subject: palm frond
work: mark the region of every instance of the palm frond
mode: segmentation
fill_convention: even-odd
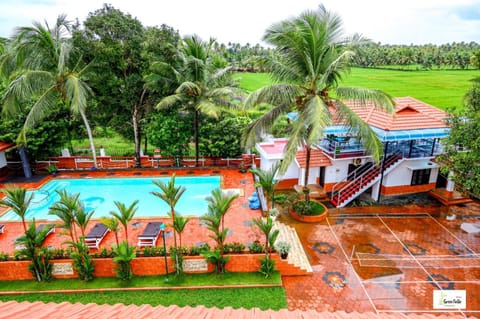
[[[57,92],[55,87],[51,87],[42,94],[32,107],[25,120],[23,128],[23,132],[25,135],[27,131],[32,128],[48,114],[57,106],[58,98]]]
[[[395,103],[390,95],[380,90],[364,88],[354,87],[338,87],[336,90],[337,98],[344,100],[349,100],[353,101],[357,105],[363,107],[372,104],[378,109],[391,113],[395,112]]]
[[[250,148],[254,146],[257,140],[267,131],[280,116],[287,113],[291,108],[291,103],[284,103],[286,104],[281,104],[271,109],[263,115],[249,124],[244,130],[242,134],[241,143],[245,148]]]
[[[287,84],[274,84],[272,85],[268,85],[257,90],[251,93],[246,99],[244,103],[244,108],[249,109],[264,103],[269,104],[276,106],[280,104],[284,104],[293,105],[297,96],[301,94],[301,89],[295,85]]]
[[[157,109],[168,109],[172,107],[178,103],[182,102],[185,100],[185,96],[182,94],[175,94],[163,98],[156,106]]]
[[[64,90],[66,99],[70,104],[70,108],[74,114],[79,114],[86,111],[87,106],[87,98],[91,92],[89,87],[87,86],[85,82],[80,79],[75,73],[71,73],[66,76],[64,84]]]
[[[337,101],[336,106],[337,112],[340,116],[345,124],[353,130],[358,138],[360,142],[371,155],[375,162],[379,162],[383,153],[383,146],[381,142],[378,138],[376,134],[373,130],[368,123],[367,123],[354,112],[346,105],[340,101]]]

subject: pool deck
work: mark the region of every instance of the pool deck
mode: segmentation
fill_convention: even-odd
[[[372,312],[378,314],[407,313],[450,314],[455,318],[480,317],[480,234],[465,233],[459,228],[462,223],[480,223],[480,203],[474,202],[447,207],[439,205],[419,205],[396,207],[363,207],[339,209],[332,209],[325,221],[315,224],[298,223],[285,214],[276,219],[295,228],[307,254],[313,270],[313,276],[295,276],[283,278],[289,310],[301,310],[361,312]],[[247,243],[262,238],[261,234],[251,226],[251,219],[261,216],[259,210],[248,209],[248,198],[254,191],[252,174],[244,174],[232,169],[212,169],[188,170],[149,170],[117,172],[113,176],[167,176],[173,173],[180,175],[222,175],[222,188],[240,189],[242,195],[234,201],[231,211],[226,215],[225,224],[230,230],[227,241]],[[433,290],[467,290],[467,308],[463,310],[438,310],[433,308]],[[209,231],[194,217],[187,226],[182,237],[182,244],[188,246],[206,242],[213,246],[213,241],[209,237]],[[2,222],[6,227],[5,233],[0,235],[0,251],[12,253],[14,248],[13,240],[22,233],[21,222]],[[168,223],[168,218],[133,219],[128,230],[130,243],[134,244],[148,221],[163,221]],[[45,246],[63,247],[68,237],[59,230],[46,239]],[[95,172],[61,173],[57,178],[112,176],[111,172]],[[109,233],[99,247],[109,247],[115,242],[114,235]],[[41,182],[29,183],[22,185],[36,188],[50,176]],[[168,235],[167,245],[173,244],[173,236]],[[456,214],[453,221],[446,218],[446,214]],[[118,236],[123,240],[124,233],[122,229]],[[91,221],[88,230],[92,227],[95,221]],[[156,244],[161,246],[161,238]]]

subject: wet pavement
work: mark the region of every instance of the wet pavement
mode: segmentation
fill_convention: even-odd
[[[368,312],[398,312],[405,313],[414,312],[429,313],[440,312],[433,308],[433,291],[441,289],[458,290],[466,290],[467,300],[467,309],[456,314],[468,316],[480,316],[480,236],[466,233],[460,229],[461,222],[480,222],[480,203],[472,203],[450,208],[457,216],[455,220],[447,220],[445,216],[448,212],[445,207],[424,207],[420,206],[398,207],[370,207],[346,209],[334,209],[324,222],[315,225],[296,222],[282,214],[283,222],[295,227],[314,270],[313,278],[303,278],[285,277],[284,282],[288,301],[289,309],[314,309],[318,311],[334,311],[338,310]]]

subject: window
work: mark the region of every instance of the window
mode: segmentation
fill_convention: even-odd
[[[431,169],[421,169],[419,170],[414,170],[412,173],[411,185],[421,185],[428,184],[429,182],[430,177]]]

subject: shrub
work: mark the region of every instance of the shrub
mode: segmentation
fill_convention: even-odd
[[[123,280],[130,280],[133,276],[133,272],[131,268],[131,261],[136,257],[135,250],[136,246],[129,246],[128,241],[122,241],[119,245],[114,248],[115,256],[113,260],[117,265],[116,273],[117,271],[117,277]]]
[[[8,261],[9,259],[9,255],[6,253],[0,252],[0,262],[3,261]]]
[[[228,261],[229,261],[230,257],[221,254],[219,250],[217,249],[216,249],[212,251],[211,250],[202,252],[201,255],[206,258],[207,262],[212,263],[215,267],[215,271],[217,274],[220,273],[224,273],[225,271],[225,266]]]
[[[259,243],[261,242],[255,241],[249,245],[248,248],[250,253],[255,254],[261,253],[265,252],[264,246]]]
[[[233,243],[226,243],[224,247],[225,253],[240,253],[244,251],[245,249],[245,245],[241,243],[235,242]]]
[[[275,266],[275,260],[273,260],[269,258],[260,258],[261,266],[259,272],[265,276],[265,278],[267,278],[271,276],[275,270],[274,264]]]
[[[325,210],[324,206],[316,202],[312,201],[307,202],[305,201],[297,201],[297,202],[293,204],[293,208],[296,213],[300,215],[306,215],[311,216],[318,215],[322,214]]]

